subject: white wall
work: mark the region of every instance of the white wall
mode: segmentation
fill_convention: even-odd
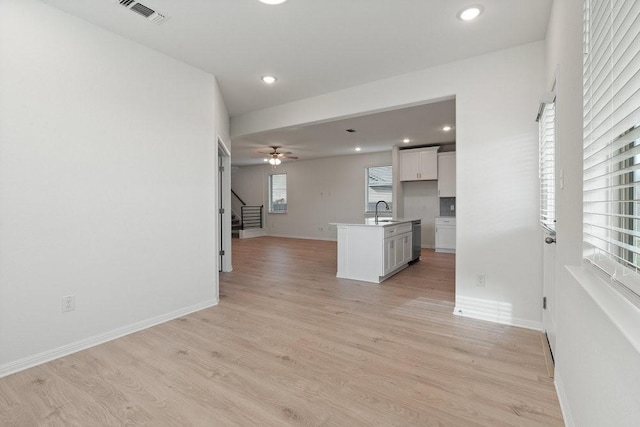
[[[461,314],[485,319],[537,328],[541,328],[541,252],[539,247],[537,156],[537,127],[534,121],[540,94],[545,88],[545,46],[543,41],[519,47],[427,69],[232,118],[232,136],[246,135],[257,132],[396,108],[452,96],[456,96],[457,158],[457,224],[456,305]],[[486,287],[478,287],[474,285],[475,274],[486,274]]]
[[[579,426],[636,426],[640,417],[640,353],[638,349],[640,314],[634,307],[627,307],[610,288],[600,282],[598,288],[602,295],[594,297],[584,280],[576,280],[566,269],[566,265],[580,265],[582,254],[582,62],[582,0],[555,0],[547,36],[547,90],[550,90],[557,69],[556,111],[557,115],[557,172],[563,171],[564,188],[557,187],[557,237],[556,260],[557,314],[556,383],[567,424]],[[621,319],[622,311],[636,312],[632,328],[625,328]],[[629,337],[636,337],[635,346]]]
[[[3,0],[0,4],[0,376],[123,333],[217,302],[216,241],[216,134],[228,141],[227,115],[214,77],[94,26],[34,0]],[[75,295],[75,311],[61,314],[61,296]]]
[[[334,222],[351,222],[360,221],[364,218],[365,202],[365,167],[391,165],[391,151],[385,152],[353,155],[319,159],[284,162],[275,169],[267,165],[237,167],[232,172],[232,187],[247,204],[264,205],[266,211],[268,203],[268,176],[273,173],[287,173],[287,214],[266,214],[266,233],[273,236],[296,237],[329,240],[335,240],[337,236],[336,227],[328,224]]]

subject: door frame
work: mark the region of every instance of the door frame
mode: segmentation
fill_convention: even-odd
[[[231,185],[230,181],[231,173],[231,153],[227,145],[220,136],[217,136],[216,153],[216,191],[217,195],[216,200],[216,241],[215,246],[216,248],[218,272],[228,272],[232,271],[231,223]],[[224,255],[219,255],[220,251],[224,251]]]

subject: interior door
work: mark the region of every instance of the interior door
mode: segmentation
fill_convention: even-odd
[[[556,254],[555,233],[547,230],[543,228],[543,237],[545,242],[543,250],[543,324],[552,354],[555,354],[556,342],[556,298],[555,275],[555,258]]]

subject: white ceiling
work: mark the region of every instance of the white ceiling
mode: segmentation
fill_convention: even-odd
[[[60,9],[215,75],[219,84],[229,115],[233,116],[473,56],[545,39],[552,0],[289,0],[278,6],[268,6],[256,0],[139,0],[143,4],[169,17],[159,26],[118,4],[118,0],[41,0]],[[362,153],[387,150],[407,136],[416,144],[455,141],[455,132],[445,134],[439,130],[443,124],[456,122],[454,100],[449,101],[293,129],[287,129],[233,139],[233,165],[259,164],[262,160],[257,151],[278,144],[302,159],[352,154],[356,145],[362,145]],[[481,4],[485,11],[476,21],[464,22],[456,17],[458,11],[471,4]],[[259,80],[267,73],[279,77],[275,85],[267,86]],[[345,133],[346,128],[357,129],[355,134]]]
[[[284,151],[290,151],[302,160],[333,156],[369,153],[390,150],[394,145],[407,146],[455,142],[455,101],[455,99],[434,103],[329,122],[256,134],[241,138],[233,138],[232,164],[239,166],[263,163],[265,156],[258,153],[273,145],[282,146]],[[454,126],[448,133],[441,130],[444,125]],[[405,138],[412,140],[407,145],[401,141]],[[346,129],[355,129],[356,133],[348,133]],[[355,151],[355,147],[362,147],[360,152]]]
[[[170,18],[159,25],[149,22],[139,15],[119,5],[118,0],[42,0],[51,5],[215,75],[219,83],[228,112],[232,116],[389,77],[422,69],[435,65],[544,39],[552,0],[290,0],[278,6],[265,5],[256,0],[139,0],[145,5]],[[474,22],[462,22],[455,15],[464,6],[479,3],[484,6],[484,13]],[[258,79],[265,74],[275,74],[279,79],[275,85],[267,87]]]

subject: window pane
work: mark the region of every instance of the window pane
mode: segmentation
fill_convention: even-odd
[[[382,200],[388,203],[391,211],[393,209],[392,204],[392,166],[383,166],[379,167],[371,167],[367,169],[367,181],[366,204],[366,212],[374,212],[376,203]]]
[[[269,212],[287,212],[287,195],[286,174],[275,174],[270,176],[269,183]]]

